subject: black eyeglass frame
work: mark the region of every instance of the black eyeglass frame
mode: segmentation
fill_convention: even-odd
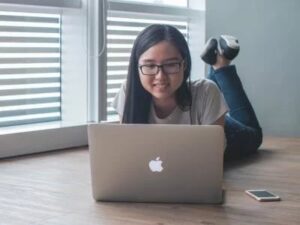
[[[154,64],[146,64],[140,65],[140,63],[138,67],[142,74],[146,76],[154,76],[158,74],[160,70],[162,70],[164,74],[168,75],[171,74],[175,74],[179,72],[185,60],[183,58],[182,60],[178,62],[174,62],[166,63],[160,65]],[[166,72],[164,68],[164,66],[169,65],[171,64],[175,64],[179,65],[178,67],[178,71],[170,73]],[[155,66],[156,70],[156,73],[150,73],[152,74],[146,73],[144,73],[142,68],[147,66],[151,66],[149,65],[154,66]]]

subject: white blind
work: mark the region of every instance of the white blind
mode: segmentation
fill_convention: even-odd
[[[61,20],[60,15],[54,14],[27,13],[7,11],[0,11],[0,127],[7,126],[25,124],[39,122],[56,121],[61,119],[61,75],[60,70],[61,66],[60,59],[60,54],[61,46],[60,42]]]
[[[168,24],[177,27],[184,35],[187,40],[188,30],[188,19],[184,17],[166,16],[154,14],[155,15],[136,13],[127,13],[115,11],[108,11],[107,24],[107,107],[107,120],[115,120],[119,118],[111,105],[114,97],[119,90],[121,85],[126,78],[131,50],[133,43],[138,33],[146,27],[152,24]]]
[[[77,8],[81,7],[81,0],[0,0],[0,3],[16,4],[23,5],[43,6],[60,7],[64,7]]]

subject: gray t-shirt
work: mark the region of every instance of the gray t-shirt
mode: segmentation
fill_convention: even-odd
[[[185,110],[182,110],[178,107],[175,108],[171,114],[164,118],[160,118],[156,115],[153,104],[151,104],[150,112],[149,117],[149,123],[154,124],[189,124],[208,125],[212,124],[229,110],[222,94],[219,89],[215,83],[209,80],[205,79],[201,79],[196,81],[192,82],[191,86],[192,102],[191,113],[189,109]],[[124,82],[119,92],[114,99],[112,105],[118,113],[121,120],[123,112],[125,101],[125,88],[126,86]]]

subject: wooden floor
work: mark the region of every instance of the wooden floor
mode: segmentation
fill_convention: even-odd
[[[127,225],[143,224],[148,225],[178,224],[182,225],[199,224],[205,225],[224,224],[231,224],[246,225],[250,224],[285,225],[300,225],[300,139],[276,138],[266,138],[259,154],[246,160],[231,163],[225,167],[224,182],[226,193],[225,204],[216,206],[208,205],[119,203],[101,203],[93,201],[91,194],[89,159],[87,148],[81,148],[0,160],[0,225],[85,225],[104,224],[113,225],[118,224]],[[282,198],[282,202],[275,202],[261,203],[247,196],[243,190],[254,188],[265,188],[276,193]]]

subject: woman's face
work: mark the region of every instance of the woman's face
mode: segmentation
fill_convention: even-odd
[[[175,94],[176,90],[180,87],[183,81],[184,75],[184,64],[183,59],[180,53],[177,48],[170,43],[166,41],[162,41],[155,45],[150,48],[141,55],[138,62],[139,64],[139,76],[141,83],[145,90],[149,92],[153,96],[154,100],[166,100],[170,99],[175,98]]]

